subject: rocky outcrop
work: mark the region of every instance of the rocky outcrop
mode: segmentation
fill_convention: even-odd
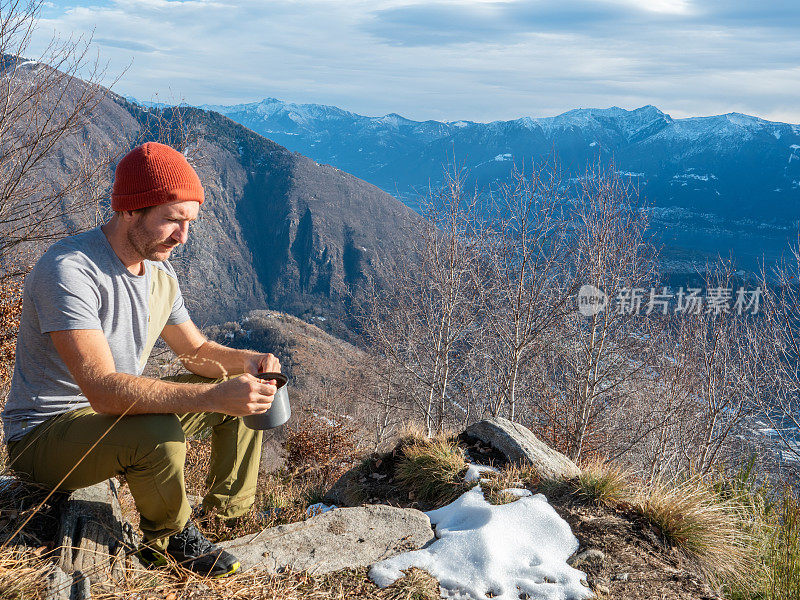
[[[275,527],[220,544],[239,558],[244,569],[256,569],[276,573],[287,567],[293,570],[307,570],[317,574],[326,573],[352,567],[368,566],[399,553],[421,548],[434,539],[434,534],[427,516],[418,510],[397,508],[384,505],[370,505],[362,507],[335,509],[304,521]]]
[[[493,417],[470,425],[466,431],[467,435],[480,440],[496,449],[504,455],[509,462],[533,465],[543,479],[567,479],[579,476],[581,471],[569,458],[540,441],[530,430],[519,424],[500,417]]]

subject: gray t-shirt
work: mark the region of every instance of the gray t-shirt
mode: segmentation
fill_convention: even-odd
[[[101,330],[108,341],[117,372],[141,375],[150,352],[165,324],[181,324],[189,319],[173,268],[168,262],[145,261],[145,273],[140,276],[133,275],[118,258],[100,227],[64,239],[52,245],[28,275],[25,281],[14,371],[5,409],[2,415],[6,441],[13,441],[52,416],[89,405],[53,345],[49,332],[62,330],[89,329]]]

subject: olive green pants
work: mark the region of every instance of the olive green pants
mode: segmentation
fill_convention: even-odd
[[[7,444],[12,468],[18,474],[46,487],[69,491],[95,484],[115,475],[125,476],[141,517],[140,526],[146,541],[159,550],[164,548],[170,535],[183,529],[190,517],[191,509],[186,494],[183,471],[186,453],[185,436],[196,436],[211,427],[211,463],[206,479],[207,491],[202,505],[226,518],[243,515],[254,503],[263,432],[248,429],[240,418],[216,413],[164,414],[148,414],[124,416],[115,424],[118,416],[98,414],[90,408],[82,408],[55,416],[34,428],[21,439]],[[168,379],[182,381],[210,381],[194,376],[181,376]],[[102,436],[100,442],[90,451],[91,446]]]

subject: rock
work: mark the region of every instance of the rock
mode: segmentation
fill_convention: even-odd
[[[582,565],[603,566],[605,559],[605,554],[601,551],[597,549],[589,549],[574,555],[567,561],[569,565],[576,569],[580,569]]]
[[[45,600],[70,600],[73,579],[71,575],[66,574],[60,567],[54,565],[47,577],[45,596]]]
[[[91,600],[90,581],[80,571],[76,571],[72,574],[68,574],[57,565],[53,565],[51,570],[48,574],[45,592],[45,600]]]
[[[541,477],[545,479],[569,479],[579,476],[581,471],[569,458],[540,441],[530,430],[521,425],[500,417],[493,417],[470,425],[466,431],[467,435],[476,438],[498,450],[512,463],[528,464],[533,465]]]
[[[335,504],[341,507],[347,507],[358,506],[366,501],[364,489],[362,484],[367,481],[366,477],[363,477],[358,466],[342,474],[324,496],[322,501],[328,504]]]
[[[616,581],[628,582],[629,578],[629,573],[619,573],[614,575],[613,575],[612,579]]]
[[[320,574],[351,567],[367,566],[397,554],[422,547],[435,538],[427,515],[414,509],[404,509],[382,505],[371,505],[360,507],[335,509],[304,521],[267,529],[260,532],[225,542],[219,545],[239,557],[243,569],[254,568],[276,574],[287,567],[293,570],[306,570]]]
[[[60,547],[58,566],[68,574],[82,573],[81,579],[87,587],[89,582],[108,585],[124,580],[124,564],[127,551],[135,549],[138,541],[130,525],[122,515],[114,479],[72,492],[60,505],[60,522],[56,542]]]
[[[79,570],[78,570],[73,573],[73,582],[70,596],[70,600],[91,600],[91,582],[89,577]]]

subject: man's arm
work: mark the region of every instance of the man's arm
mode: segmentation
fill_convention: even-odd
[[[177,325],[166,325],[160,335],[181,360],[184,366],[195,374],[211,378],[249,373],[254,375],[260,372],[280,372],[281,366],[277,358],[271,354],[264,354],[248,350],[229,348],[207,339],[191,320]]]
[[[106,339],[101,330],[82,329],[54,331],[50,334],[56,349],[77,384],[95,411],[106,414],[121,414],[127,410],[128,414],[216,412],[237,416],[262,413],[270,408],[277,387],[248,374],[219,384],[185,384],[168,382],[116,372],[114,360]]]

